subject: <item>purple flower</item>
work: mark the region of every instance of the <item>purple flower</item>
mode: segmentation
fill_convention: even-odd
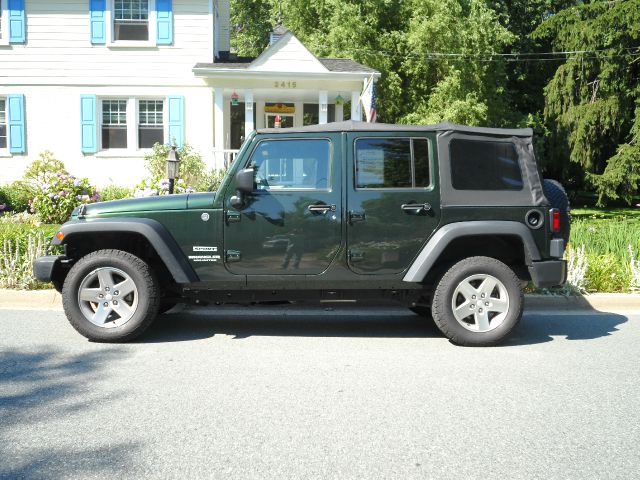
[[[62,190],[59,193],[58,191],[58,196],[60,197],[64,197],[66,196],[66,192]]]
[[[48,196],[49,198],[54,199],[57,197],[54,193],[49,193]]]
[[[74,187],[78,187],[80,186],[82,182],[80,180],[76,179],[75,179],[73,183]]]
[[[6,208],[6,204],[0,204],[0,211],[4,211]]]

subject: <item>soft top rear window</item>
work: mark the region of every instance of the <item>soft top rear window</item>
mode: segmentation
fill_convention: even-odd
[[[453,188],[457,190],[498,190],[518,191],[523,189],[523,183],[521,169],[519,164],[517,151],[513,143],[481,140],[453,139],[450,143],[451,180]]]

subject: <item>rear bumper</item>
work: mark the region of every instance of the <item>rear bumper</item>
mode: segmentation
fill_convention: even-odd
[[[51,282],[53,277],[53,273],[56,268],[60,263],[60,261],[66,257],[62,255],[51,255],[37,258],[33,263],[33,271],[34,275],[39,281],[46,282]]]
[[[565,283],[567,274],[566,261],[562,260],[553,260],[547,261],[534,262],[528,267],[531,278],[535,286],[541,288],[557,286]]]

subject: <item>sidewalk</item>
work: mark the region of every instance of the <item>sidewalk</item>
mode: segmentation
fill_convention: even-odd
[[[640,294],[599,293],[590,295],[569,297],[546,295],[525,295],[525,311],[587,311],[592,310],[610,312],[633,313],[640,313]],[[0,309],[35,310],[62,310],[61,295],[54,290],[43,290],[27,291],[0,289]]]

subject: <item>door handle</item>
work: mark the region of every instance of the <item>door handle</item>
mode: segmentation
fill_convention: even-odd
[[[238,212],[227,211],[225,215],[226,222],[227,224],[240,222],[241,220],[241,214]]]
[[[363,221],[365,220],[365,212],[363,212],[349,211],[348,216],[348,222],[352,224],[356,222]]]
[[[428,203],[424,203],[420,204],[402,204],[401,207],[402,210],[408,213],[408,212],[419,213],[424,211],[425,212],[429,211],[433,207]]]
[[[329,211],[336,211],[336,207],[337,208],[335,204],[327,205],[329,204],[312,204],[307,207],[310,212],[321,212],[323,213]]]

